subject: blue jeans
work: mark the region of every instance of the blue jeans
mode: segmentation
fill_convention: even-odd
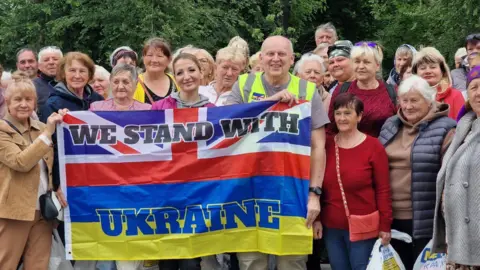
[[[349,241],[349,234],[348,230],[334,229],[324,227],[324,238],[332,270],[366,270],[368,263],[370,254],[377,239],[375,238],[368,240],[353,242]]]

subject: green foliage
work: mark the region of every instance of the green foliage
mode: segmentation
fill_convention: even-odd
[[[213,53],[220,48],[226,46],[233,36],[240,35],[250,43],[252,52],[258,49],[264,38],[272,34],[287,34],[294,42],[298,37],[302,29],[318,10],[324,9],[324,0],[281,0],[269,1],[243,0],[165,0],[161,1],[153,0],[34,0],[2,0],[0,4],[0,42],[2,46],[0,53],[0,62],[9,67],[14,67],[16,50],[27,46],[37,49],[47,45],[56,45],[67,51],[77,50],[87,53],[98,63],[108,66],[108,56],[117,46],[128,45],[140,52],[143,42],[149,37],[160,36],[168,40],[176,48],[190,44],[204,48]]]

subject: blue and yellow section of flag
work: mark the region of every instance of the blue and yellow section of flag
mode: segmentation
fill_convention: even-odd
[[[202,166],[191,172],[192,179],[162,181],[164,172],[156,172],[159,162],[127,163],[114,164],[106,163],[84,164],[80,163],[64,164],[67,182],[67,196],[68,202],[66,247],[67,257],[76,260],[143,260],[192,258],[229,252],[260,252],[278,255],[291,255],[310,254],[312,250],[312,230],[305,228],[309,179],[309,155],[279,151],[254,153],[225,157],[225,161],[236,160],[239,164],[225,166],[221,158],[212,159],[211,168],[217,168],[219,176],[212,179],[202,179]],[[184,176],[184,172],[178,171],[175,175]],[[270,104],[266,109],[272,109]]]

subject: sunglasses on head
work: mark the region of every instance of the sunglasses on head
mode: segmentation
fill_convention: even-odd
[[[341,45],[332,45],[328,47],[328,49],[327,54],[330,55],[330,53],[336,50],[342,50],[348,52],[350,52],[351,48],[352,47]]]
[[[468,42],[474,40],[480,41],[480,33],[475,33],[477,34],[471,34],[466,37],[466,41]]]
[[[373,48],[377,48],[378,44],[377,46],[377,43],[370,41],[366,42],[368,41],[363,41],[355,43],[355,46],[360,46],[367,45],[369,47]]]

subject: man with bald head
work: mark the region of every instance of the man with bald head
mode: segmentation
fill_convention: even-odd
[[[286,102],[291,105],[299,100],[306,100],[311,102],[311,162],[310,185],[307,206],[307,222],[306,226],[310,228],[320,212],[320,198],[325,166],[325,126],[329,121],[322,102],[315,85],[289,73],[290,69],[294,62],[293,46],[290,40],[281,36],[273,36],[268,38],[263,42],[259,58],[264,69],[264,73],[246,74],[242,75],[235,84],[227,101],[228,104],[239,104],[257,101],[275,101]],[[266,270],[268,265],[268,255],[257,252],[237,253],[240,270]],[[277,270],[301,270],[306,269],[307,255],[302,255],[277,256]]]

